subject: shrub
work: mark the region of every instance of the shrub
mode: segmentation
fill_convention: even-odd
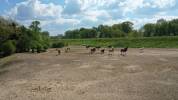
[[[38,44],[36,50],[37,48],[37,53],[38,53],[42,52],[43,48],[41,44]]]
[[[65,46],[66,45],[62,42],[57,42],[59,43],[54,43],[52,44],[52,48],[61,48]]]
[[[9,40],[7,41],[6,42],[2,44],[2,51],[4,56],[7,56],[12,54],[16,52],[16,47],[13,42],[14,41]]]

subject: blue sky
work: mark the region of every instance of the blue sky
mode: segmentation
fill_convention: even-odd
[[[43,30],[48,31],[49,31],[51,35],[63,34],[66,30],[67,30],[84,27],[89,28],[100,25],[101,24],[110,25],[123,22],[124,21],[131,21],[135,24],[134,26],[135,28],[139,28],[146,23],[152,23],[156,22],[156,20],[163,18],[167,20],[172,20],[170,19],[178,18],[178,0],[0,0],[0,15],[5,17],[10,18],[15,20],[21,24],[28,26],[33,20],[37,20],[41,21],[41,26]]]

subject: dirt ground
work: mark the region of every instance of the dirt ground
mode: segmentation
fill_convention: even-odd
[[[71,47],[71,51],[68,53],[63,53],[63,50],[61,55],[56,56],[57,52],[53,49],[47,50],[49,51],[44,53],[38,54],[16,54],[12,56],[15,57],[15,60],[7,63],[3,69],[0,69],[0,100],[178,100],[178,49],[144,49],[144,53],[140,53],[139,49],[129,49],[127,56],[123,56],[119,55],[119,49],[115,50],[114,55],[108,56],[107,52],[101,56],[97,50],[96,54],[90,55],[87,53],[90,51],[83,47]]]

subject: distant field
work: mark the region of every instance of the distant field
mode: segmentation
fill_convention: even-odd
[[[105,39],[107,38],[99,39],[52,39],[52,43],[59,42],[64,42],[65,44],[72,45],[85,45],[83,44],[94,46],[104,46],[113,45],[115,47],[123,47],[128,46],[132,48],[137,48],[141,47],[150,48],[178,48],[178,38],[177,36],[175,37],[152,37],[136,38],[109,38]]]

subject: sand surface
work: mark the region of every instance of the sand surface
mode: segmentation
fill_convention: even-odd
[[[90,55],[88,54],[89,50],[88,50],[83,47],[71,47],[71,51],[68,53],[63,53],[63,50],[61,55],[56,56],[57,52],[53,49],[47,50],[49,51],[44,53],[38,54],[30,54],[26,53],[11,55],[16,59],[13,61],[3,65],[4,67],[0,69],[0,100],[178,100],[178,49],[144,49],[144,53],[140,53],[139,49],[129,49],[127,56],[123,56],[119,55],[119,49],[115,49],[114,55],[108,56],[107,52],[101,56],[97,50],[96,54]],[[0,58],[0,62],[4,61]]]

